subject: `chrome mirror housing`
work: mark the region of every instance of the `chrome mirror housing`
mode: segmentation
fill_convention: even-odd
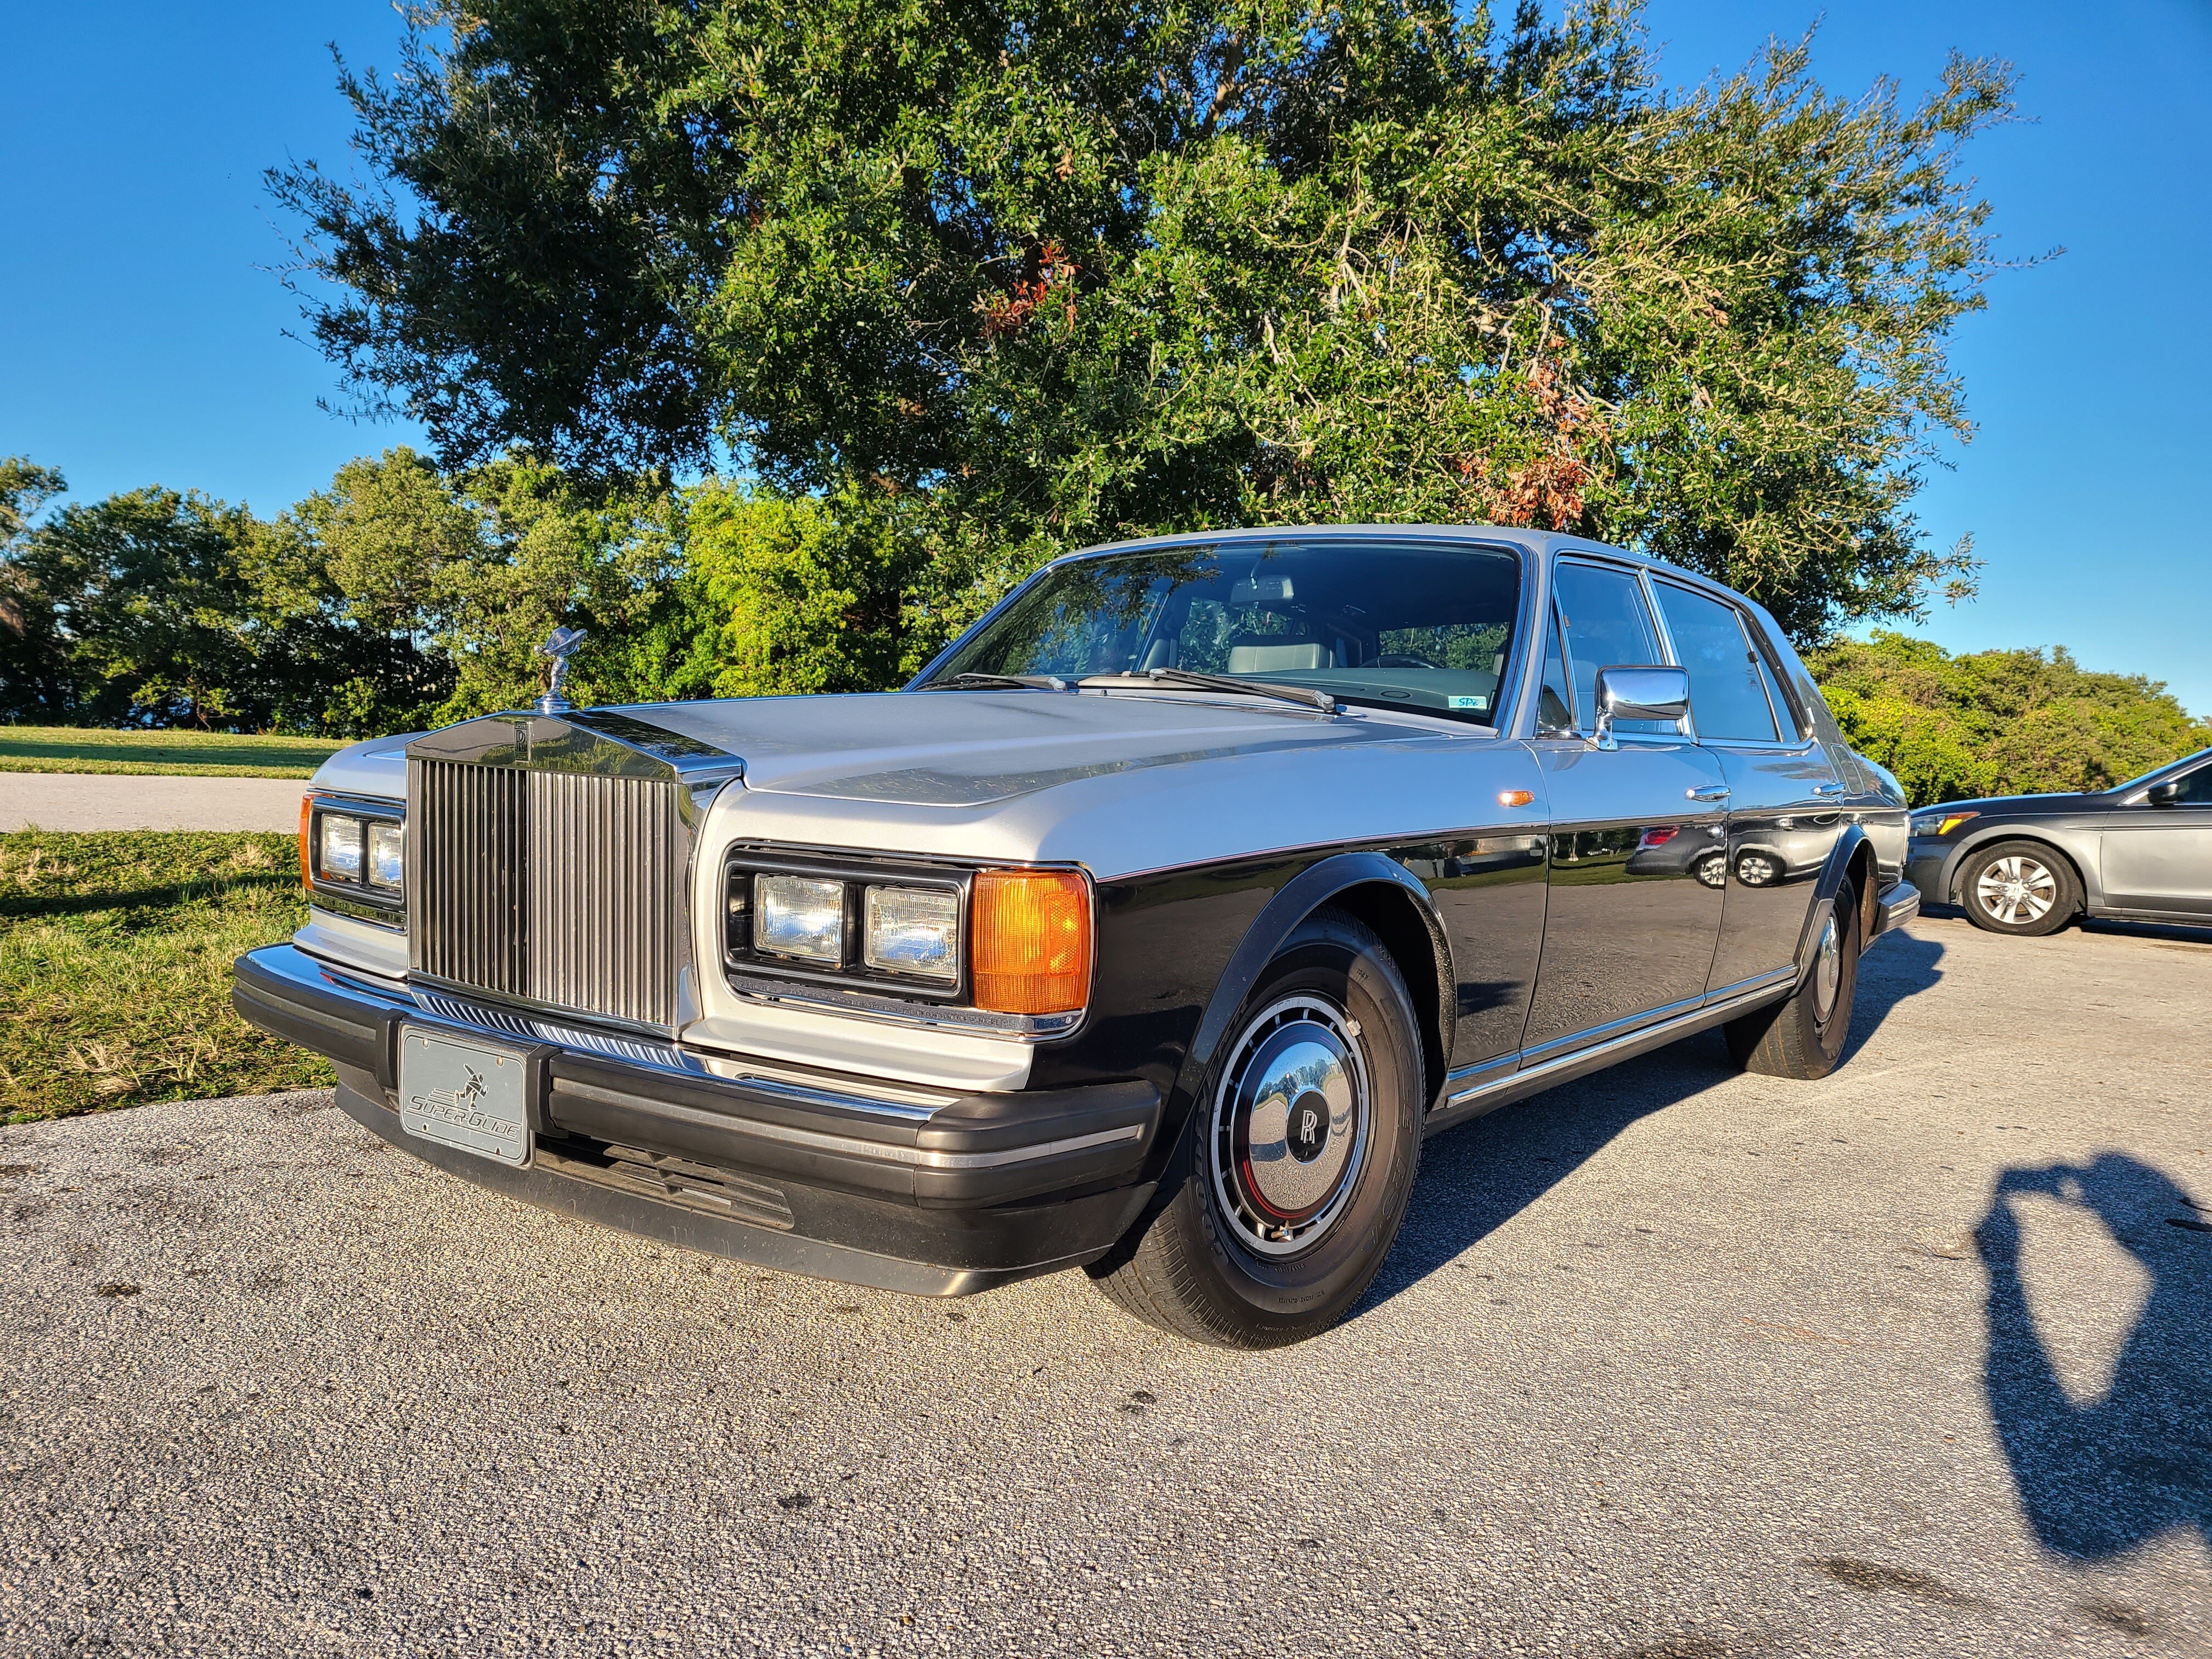
[[[1690,702],[1689,678],[1686,670],[1671,665],[1613,665],[1598,670],[1595,684],[1595,746],[1605,750],[1619,747],[1612,727],[1618,720],[1645,720],[1678,721],[1688,715]]]

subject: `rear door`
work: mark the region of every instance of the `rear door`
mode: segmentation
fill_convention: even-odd
[[[1683,584],[1656,578],[1652,586],[1676,659],[1690,675],[1692,723],[1700,745],[1717,761],[1729,790],[1727,842],[1724,854],[1701,873],[1725,890],[1720,934],[1706,989],[1715,996],[1729,994],[1794,970],[1799,939],[1821,869],[1846,820],[1844,783],[1756,642],[1755,633],[1736,605]]]
[[[1665,661],[1638,574],[1607,562],[1562,558],[1556,564],[1535,751],[1552,815],[1548,902],[1538,979],[1521,1046],[1525,1066],[1692,1008],[1702,1000],[1721,923],[1722,890],[1699,874],[1723,843],[1725,785],[1719,763],[1677,727],[1657,722],[1622,723],[1615,750],[1595,748],[1595,682],[1599,668]]]
[[[2179,778],[2179,797],[2172,805],[2153,805],[2145,796],[2132,798],[2109,820],[2102,836],[2101,872],[2107,906],[2116,909],[2154,911],[2191,916],[2212,916],[2212,761]]]

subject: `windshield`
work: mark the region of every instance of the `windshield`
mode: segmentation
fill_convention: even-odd
[[[1179,547],[1078,560],[1046,572],[960,643],[924,684],[941,685],[962,674],[1049,676],[1067,678],[1172,669],[1310,687],[1346,702],[1394,708],[1488,726],[1494,721],[1519,605],[1520,560],[1510,552],[1477,547],[1366,539],[1291,539]]]

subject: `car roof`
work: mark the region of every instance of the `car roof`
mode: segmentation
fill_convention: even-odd
[[[1185,532],[1086,546],[1048,562],[1052,564],[1103,554],[1144,551],[1182,546],[1320,538],[1464,541],[1471,544],[1508,543],[1538,556],[1556,552],[1583,552],[1631,563],[1722,592],[1735,592],[1707,577],[1660,558],[1582,537],[1524,527],[1479,524],[1382,523],[1289,525]]]

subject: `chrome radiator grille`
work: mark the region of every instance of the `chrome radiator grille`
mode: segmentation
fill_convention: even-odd
[[[675,781],[655,778],[562,772],[412,758],[409,762],[414,895],[410,910],[410,965],[415,971],[454,985],[541,1006],[664,1028],[673,1024],[686,870]]]

